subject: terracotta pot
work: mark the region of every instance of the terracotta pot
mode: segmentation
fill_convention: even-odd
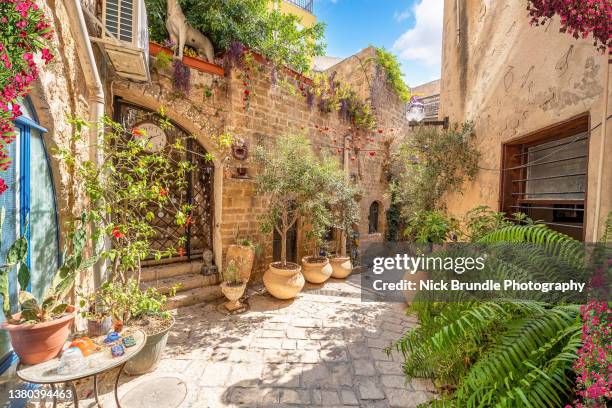
[[[330,259],[330,263],[332,267],[333,271],[331,276],[337,279],[341,279],[345,278],[351,274],[352,270],[352,266],[350,257],[334,257]]]
[[[87,325],[88,337],[95,337],[105,335],[109,332],[113,325],[113,320],[111,316],[109,316],[104,319],[100,321],[96,320],[88,320]]]
[[[324,257],[316,262],[308,262],[309,258],[313,257],[302,257],[302,272],[306,280],[311,283],[319,284],[324,282],[329,279],[332,274],[333,270],[328,258]]]
[[[238,270],[243,281],[248,282],[250,277],[253,266],[255,254],[255,250],[253,246],[233,245],[229,245],[227,251],[226,260],[226,264],[233,260],[238,268]]]
[[[225,72],[224,68],[215,64],[207,62],[200,58],[183,55],[183,59],[182,62],[186,65],[197,70],[215,75],[224,76]],[[171,49],[163,46],[154,42],[149,42],[149,53],[154,56],[155,56],[161,52],[163,52],[171,56],[174,55]]]
[[[273,296],[279,299],[292,299],[301,291],[305,283],[304,276],[302,275],[300,266],[293,263],[288,263],[295,269],[285,269],[279,268],[279,262],[270,263],[269,269],[263,274],[263,282],[268,292]]]
[[[69,306],[66,310],[67,314],[57,319],[43,323],[15,325],[4,322],[1,327],[8,331],[13,349],[19,358],[22,364],[32,365],[44,362],[50,360],[58,355],[71,332],[71,328],[75,318],[76,310],[75,306]],[[21,313],[17,313],[14,318],[19,318]]]
[[[231,285],[227,282],[222,282],[220,286],[222,292],[229,301],[225,304],[226,310],[233,311],[241,308],[242,306],[239,300],[242,296],[246,288],[246,281],[243,281],[241,285]]]
[[[172,324],[166,329],[158,333],[147,336],[145,345],[136,355],[127,362],[124,368],[124,372],[129,375],[141,375],[155,370],[160,360],[168,339],[169,333],[175,322],[174,318],[172,316]]]

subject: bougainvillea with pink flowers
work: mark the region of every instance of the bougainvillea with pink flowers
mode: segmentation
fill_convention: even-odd
[[[573,403],[576,408],[604,408],[612,398],[612,309],[608,303],[603,301],[593,301],[581,306],[581,315],[583,323],[582,334],[582,346],[578,352],[578,357],[574,364],[574,369],[577,375],[576,380],[578,400]]]
[[[43,12],[35,3],[27,0],[0,0],[0,171],[6,171],[10,165],[10,159],[8,146],[15,138],[13,120],[21,115],[18,101],[29,93],[31,84],[38,76],[38,69],[35,61],[38,55],[43,60],[45,64],[52,60],[53,56],[47,45],[49,40],[53,34],[53,30]],[[0,176],[0,195],[7,189],[4,179]]]
[[[612,51],[612,2],[609,0],[528,0],[528,4],[527,9],[531,17],[531,23],[535,25],[540,25],[544,24],[556,14],[560,16],[561,27],[560,31],[573,35],[576,38],[586,38],[591,34],[594,41],[594,45],[602,52],[608,50]]]

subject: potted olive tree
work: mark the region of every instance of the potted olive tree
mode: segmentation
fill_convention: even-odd
[[[269,268],[264,274],[263,278],[264,284],[271,295],[280,299],[289,299],[295,297],[301,290],[305,284],[300,265],[287,261],[287,233],[300,217],[308,214],[320,200],[319,196],[322,191],[327,191],[328,187],[323,176],[324,167],[319,159],[314,155],[309,141],[303,136],[289,136],[277,139],[271,147],[258,146],[255,151],[255,159],[260,168],[256,178],[258,192],[264,194],[269,201],[267,211],[262,219],[261,228],[262,232],[270,233],[275,229],[280,236],[281,249],[280,254],[280,259],[270,264]]]
[[[40,303],[32,294],[26,290],[30,282],[30,272],[26,262],[28,250],[28,242],[24,234],[9,247],[5,263],[0,268],[0,294],[3,300],[3,311],[7,321],[2,324],[2,328],[8,331],[12,347],[23,364],[37,364],[52,359],[58,355],[70,333],[77,309],[64,301],[73,287],[77,272],[93,265],[98,258],[83,259],[83,251],[86,245],[85,216],[80,221],[78,227],[69,237],[71,251],[64,250],[64,263],[56,272]],[[20,291],[18,297],[20,309],[18,313],[13,313],[10,305],[9,282],[9,273],[12,268],[17,268]],[[0,229],[1,231],[5,212],[3,208],[0,217]]]
[[[339,279],[347,277],[352,271],[352,266],[351,259],[346,253],[346,240],[353,229],[353,225],[359,221],[359,208],[356,198],[359,193],[357,187],[351,184],[347,176],[343,172],[337,171],[332,180],[332,192],[330,200],[330,205],[334,227],[339,231],[339,239],[336,240],[336,254],[329,259],[333,270],[331,277]]]

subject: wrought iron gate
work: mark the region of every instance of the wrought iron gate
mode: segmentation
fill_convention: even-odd
[[[157,211],[153,220],[154,226],[159,232],[151,241],[152,250],[164,250],[168,248],[177,248],[177,253],[169,260],[176,261],[201,257],[204,251],[213,249],[212,229],[214,208],[213,184],[214,180],[214,164],[204,158],[208,152],[188,133],[173,122],[173,128],[165,130],[166,143],[173,144],[179,139],[185,139],[187,148],[177,160],[189,161],[195,165],[194,170],[187,173],[186,178],[187,187],[185,191],[178,193],[174,191],[169,192],[170,200],[187,202],[192,205],[189,221],[186,226],[177,226],[173,216],[162,211]],[[159,114],[119,99],[115,102],[115,120],[119,121],[126,129],[132,129],[144,123],[158,123],[161,118]],[[186,197],[177,195],[186,193]]]

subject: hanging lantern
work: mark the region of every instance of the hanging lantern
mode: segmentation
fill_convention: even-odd
[[[425,116],[425,106],[421,100],[416,96],[412,96],[407,108],[406,117],[407,121],[414,121],[419,122],[423,120]]]

